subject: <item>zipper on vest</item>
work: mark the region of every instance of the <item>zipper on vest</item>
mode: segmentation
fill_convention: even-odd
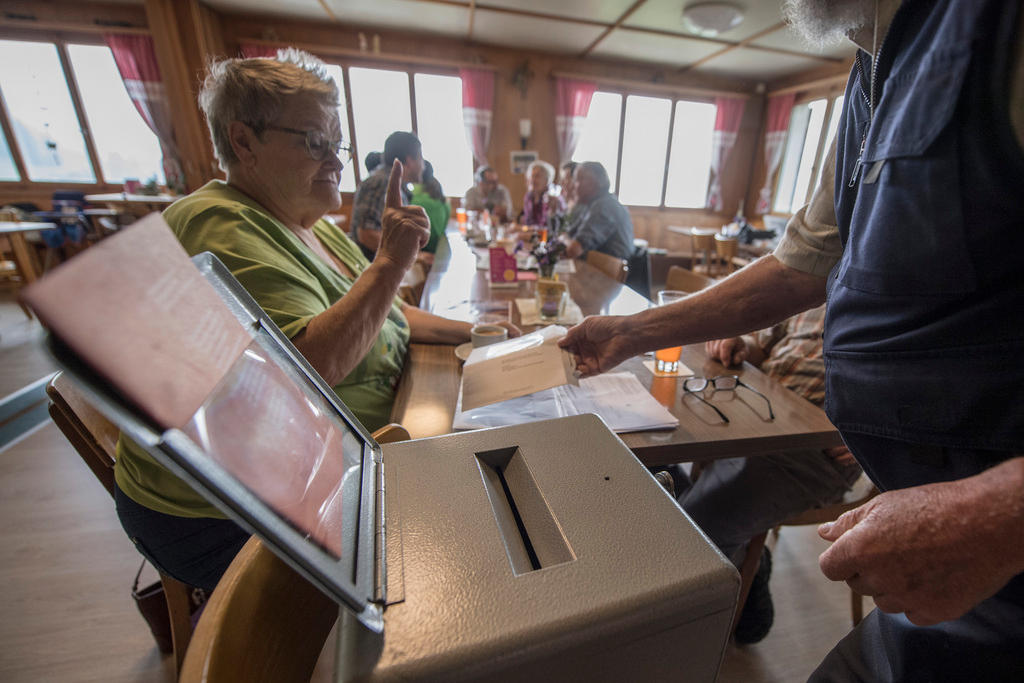
[[[892,21],[877,48],[877,52],[872,56],[868,93],[865,93],[863,60],[859,54],[856,60],[860,78],[861,92],[867,103],[869,112],[868,123],[862,138],[857,159],[854,166],[848,186],[853,189],[856,185],[863,166],[863,159],[867,136],[873,121],[873,117],[875,102],[875,90],[878,64],[887,38],[891,30]]]

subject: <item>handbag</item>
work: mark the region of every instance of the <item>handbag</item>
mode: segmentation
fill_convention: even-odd
[[[147,623],[161,653],[168,654],[173,653],[173,643],[170,619],[162,582],[158,581],[140,589],[139,584],[142,571],[146,563],[144,558],[135,577],[132,589],[132,596],[142,616]]]

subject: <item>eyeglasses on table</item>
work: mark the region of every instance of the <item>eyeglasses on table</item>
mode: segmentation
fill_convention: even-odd
[[[729,423],[728,417],[716,406],[706,399],[702,395],[709,386],[712,388],[712,393],[719,391],[735,391],[738,387],[742,387],[762,398],[767,403],[770,419],[774,420],[775,418],[771,402],[765,395],[746,384],[735,375],[722,375],[711,378],[699,377],[691,377],[684,380],[683,386],[684,392],[691,394],[713,409],[725,423]]]

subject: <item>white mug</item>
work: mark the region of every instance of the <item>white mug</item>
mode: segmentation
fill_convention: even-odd
[[[478,324],[472,328],[470,334],[473,347],[476,348],[507,340],[508,336],[508,330],[500,325],[490,324]]]

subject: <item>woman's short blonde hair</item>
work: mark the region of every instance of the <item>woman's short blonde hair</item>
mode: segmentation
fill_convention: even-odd
[[[298,95],[311,95],[326,106],[337,107],[339,98],[338,87],[320,60],[306,52],[291,48],[278,50],[276,57],[227,59],[211,61],[199,97],[199,104],[206,117],[218,162],[225,172],[237,159],[229,140],[229,126],[232,121],[241,121],[260,134],[278,118],[287,98]]]
[[[531,162],[526,169],[526,175],[528,179],[534,168],[539,167],[543,169],[546,172],[549,184],[556,180],[554,167],[550,163],[538,159]]]

